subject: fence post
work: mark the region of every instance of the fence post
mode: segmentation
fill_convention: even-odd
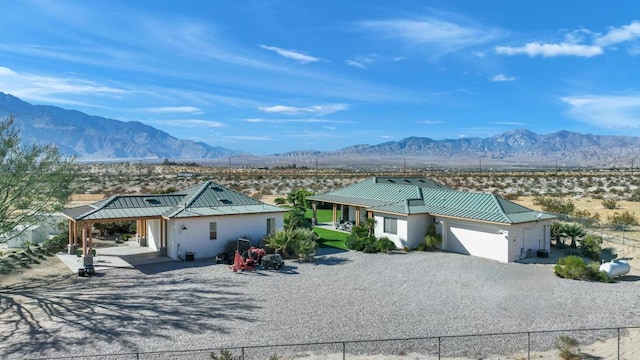
[[[527,332],[528,338],[528,346],[527,359],[530,360],[530,349],[531,351],[530,342],[530,332]]]
[[[245,358],[245,348],[243,347],[241,347],[241,356],[242,360],[246,359]]]
[[[346,360],[346,343],[344,342],[342,342],[343,347],[342,351],[343,349],[343,360]]]
[[[617,328],[617,359],[620,360],[620,328]]]
[[[441,337],[438,337],[438,360],[442,359],[441,358]]]

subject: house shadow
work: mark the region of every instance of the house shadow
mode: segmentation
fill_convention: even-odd
[[[137,351],[141,345],[140,340],[162,343],[167,340],[170,333],[199,334],[210,332],[225,334],[231,332],[243,323],[249,326],[257,320],[255,314],[262,310],[260,302],[238,289],[238,285],[222,280],[195,278],[186,272],[167,275],[163,273],[150,271],[148,276],[131,276],[136,272],[124,270],[92,279],[69,275],[63,275],[34,279],[0,288],[0,313],[2,320],[0,335],[0,353],[10,358],[68,356],[80,348],[101,350],[106,344],[117,344],[119,352]],[[164,267],[187,266],[196,266],[200,264],[164,263]]]
[[[146,275],[153,275],[182,269],[195,268],[199,268],[208,267],[217,264],[210,259],[199,259],[194,261],[176,261],[174,260],[155,263],[151,263],[135,265],[133,268]]]

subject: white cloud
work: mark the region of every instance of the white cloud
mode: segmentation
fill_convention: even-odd
[[[498,121],[490,123],[498,125],[517,126],[527,126],[528,124],[523,122],[519,122],[503,121]]]
[[[176,106],[174,107],[155,107],[141,108],[136,110],[138,111],[156,113],[185,113],[198,114],[202,114],[203,112],[202,110],[196,107],[188,106]]]
[[[335,126],[323,126],[323,128],[330,130],[335,130],[338,128]]]
[[[472,52],[473,55],[480,58],[483,58],[487,55],[483,52],[477,51]]]
[[[295,51],[291,50],[283,49],[278,47],[263,45],[259,45],[261,48],[275,52],[281,56],[303,63],[317,62],[321,60],[321,59]]]
[[[364,69],[366,69],[366,66],[360,62],[353,60],[347,60],[344,62],[348,65],[359,68]]]
[[[572,96],[562,97],[561,100],[570,106],[568,112],[570,116],[579,121],[600,127],[607,128],[614,128],[618,127],[629,128],[640,128],[640,94],[632,94],[630,95],[594,95]]]
[[[512,56],[517,55],[527,55],[530,57],[540,56],[545,57],[570,56],[587,57],[591,57],[603,54],[603,48],[596,45],[585,45],[569,43],[565,42],[561,43],[546,43],[532,42],[519,47],[499,46],[495,48],[496,52],[500,54]]]
[[[421,123],[431,125],[439,124],[443,123],[443,121],[431,120],[423,120],[419,122]]]
[[[271,119],[253,118],[249,118],[244,120],[247,122],[254,123],[269,123],[273,124],[292,123],[329,123],[344,124],[353,123],[353,121],[337,120],[324,119],[312,118],[306,118],[284,119]]]
[[[239,135],[237,136],[224,136],[225,139],[233,140],[252,141],[277,141],[277,140],[269,136],[249,136]]]
[[[289,115],[311,114],[321,116],[330,114],[347,109],[348,109],[348,105],[344,104],[327,104],[323,105],[317,105],[306,107],[298,107],[292,106],[278,105],[267,107],[259,107],[258,109],[263,112],[268,113],[275,113]]]
[[[0,67],[0,87],[3,91],[28,101],[40,101],[59,104],[91,106],[94,106],[83,101],[72,99],[76,96],[80,96],[84,99],[89,96],[102,96],[117,97],[129,93],[129,91],[100,84],[96,82],[78,78],[70,77],[61,77],[47,76],[16,72],[6,67]]]
[[[217,128],[226,127],[226,125],[220,122],[207,120],[197,119],[176,119],[172,120],[160,120],[148,121],[148,123],[162,124],[172,126],[176,126],[194,128]]]
[[[503,74],[500,74],[496,75],[491,78],[491,81],[496,82],[503,82],[514,81],[515,79],[515,77],[510,77],[506,76]]]
[[[446,53],[454,51],[460,48],[485,43],[501,36],[500,32],[496,30],[486,29],[471,25],[467,26],[447,21],[432,18],[420,19],[422,20],[402,19],[376,20],[363,21],[358,24],[363,29],[375,31],[385,37],[401,39],[413,45],[428,46],[432,51],[435,50],[442,53]]]
[[[640,38],[640,22],[635,21],[627,25],[617,28],[611,28],[608,33],[604,35],[597,38],[596,39],[595,43],[601,46],[608,46],[630,41]]]

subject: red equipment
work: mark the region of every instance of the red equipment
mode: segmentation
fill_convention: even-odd
[[[260,264],[262,257],[266,255],[266,251],[264,249],[251,246],[247,251],[241,254],[240,249],[240,241],[247,242],[249,240],[239,239],[237,248],[235,252],[233,264],[229,267],[235,272],[241,270],[254,271],[257,264]]]

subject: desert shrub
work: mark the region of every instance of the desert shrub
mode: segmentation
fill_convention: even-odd
[[[210,354],[210,358],[214,360],[241,360],[242,358],[243,357],[239,356],[234,357],[231,351],[226,349],[222,349],[221,348],[220,353],[219,357],[215,352],[211,352]]]
[[[613,199],[604,199],[603,201],[602,199],[602,204],[605,209],[613,209],[617,208],[617,202]]]
[[[556,342],[556,347],[558,350],[560,359],[565,360],[579,360],[581,359],[579,347],[578,348],[579,344],[577,340],[571,337],[565,335],[561,335],[557,343]]]
[[[600,261],[600,253],[602,250],[601,246],[603,242],[602,237],[595,235],[587,235],[581,242],[581,246],[580,246],[583,256],[595,261]]]
[[[544,211],[553,212],[563,214],[572,214],[575,209],[575,204],[569,199],[565,200],[561,198],[557,197],[545,196],[539,196],[534,199],[534,204],[541,206]]]
[[[285,198],[279,197],[274,199],[274,203],[277,205],[283,205],[287,203],[287,200]]]
[[[633,213],[632,215],[629,211],[625,211],[621,213],[615,212],[612,215],[608,216],[608,221],[613,224],[616,229],[621,230],[625,230],[627,226],[638,225],[638,220]]]

